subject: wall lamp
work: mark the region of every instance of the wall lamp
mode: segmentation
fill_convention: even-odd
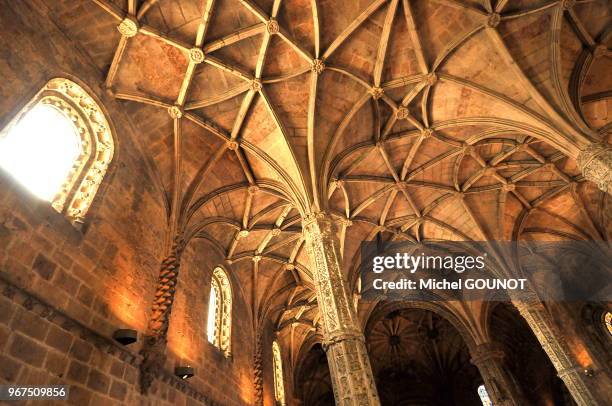
[[[118,342],[123,345],[128,345],[133,343],[137,341],[137,331],[132,329],[117,329],[113,334],[113,338]]]
[[[175,369],[175,375],[181,379],[185,380],[193,376],[194,376],[194,368],[190,366],[177,366]]]

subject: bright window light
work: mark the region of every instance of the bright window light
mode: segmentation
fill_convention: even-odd
[[[222,268],[216,267],[211,278],[211,286],[208,311],[207,328],[207,333],[208,341],[220,350],[227,358],[230,354],[231,340],[231,311],[232,296],[231,289],[228,277]]]
[[[480,385],[477,390],[479,396],[481,400],[483,406],[494,406],[491,400],[490,399],[488,394],[484,385]]]
[[[217,285],[215,280],[213,279],[212,283],[211,288],[208,311],[207,328],[208,341],[213,344],[217,346],[217,319],[218,305],[217,301],[219,293]]]
[[[15,126],[4,137],[0,138],[0,165],[37,197],[50,202],[59,191],[66,180],[70,171],[81,152],[81,143],[75,125],[62,113],[57,109],[48,105],[38,104],[23,116]]]

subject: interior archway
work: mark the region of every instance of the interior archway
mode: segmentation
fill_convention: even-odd
[[[574,406],[575,404],[561,379],[557,375],[554,367],[526,322],[512,305],[505,303],[498,303],[491,313],[490,329],[495,336],[495,340],[503,346],[505,355],[504,361],[506,366],[518,382],[524,396],[531,405],[538,406],[554,405],[559,406]]]
[[[298,398],[302,403],[302,406],[325,406],[334,404],[334,396],[327,358],[324,350],[321,344],[317,343],[305,354],[296,375],[296,394]]]
[[[468,347],[458,330],[448,321],[432,311],[423,309],[404,308],[379,315],[369,321],[366,331],[366,338],[373,370],[382,405],[396,405],[400,406],[417,405],[437,406],[474,405],[480,404],[477,389],[482,380],[477,368],[471,362]]]

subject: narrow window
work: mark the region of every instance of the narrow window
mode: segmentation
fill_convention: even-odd
[[[603,321],[605,325],[605,328],[610,335],[612,336],[612,312],[608,312],[610,311],[606,312],[605,311]]]
[[[207,328],[208,339],[213,345],[218,346],[217,333],[219,329],[217,324],[219,317],[218,318],[219,313],[220,291],[217,280],[213,277],[211,281],[211,288],[209,302]]]
[[[214,269],[211,281],[211,287],[209,301],[207,325],[207,331],[208,341],[224,353],[226,357],[230,355],[231,339],[231,318],[232,296],[230,282],[225,272],[222,268],[218,267]]]
[[[274,380],[275,396],[276,404],[280,406],[286,406],[285,399],[284,385],[283,378],[282,361],[280,349],[278,344],[275,340],[272,346],[273,358]]]
[[[489,397],[488,393],[484,385],[480,385],[477,390],[479,396],[483,406],[494,406],[492,402]]]
[[[109,124],[99,106],[84,89],[72,81],[61,78],[54,78],[47,83],[0,133],[0,166],[35,196],[50,203],[58,212],[62,213],[74,223],[82,223],[113,156],[114,146]]]

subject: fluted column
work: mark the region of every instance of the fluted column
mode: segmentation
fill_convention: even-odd
[[[344,406],[351,406],[380,405],[365,344],[364,336],[358,324],[355,310],[342,274],[340,246],[334,221],[330,215],[325,213],[318,213],[305,220],[303,224],[304,234],[317,294],[317,300],[323,326],[324,344],[330,369],[336,404]]]
[[[484,343],[475,347],[471,352],[472,357],[471,361],[479,370],[492,403],[496,406],[526,406],[524,399],[523,401],[522,393],[515,380],[503,363],[504,353],[502,349],[495,343]]]
[[[169,322],[179,274],[181,256],[185,247],[185,242],[182,236],[177,236],[174,240],[168,256],[162,260],[152,309],[151,317],[149,321],[148,332],[141,353],[143,356],[143,361],[140,367],[140,375],[141,391],[146,394],[148,391],[157,373],[162,370],[165,359],[165,351]]]
[[[582,368],[574,363],[569,349],[554,326],[550,316],[541,302],[516,302],[515,305],[529,325],[557,371],[558,375],[563,381],[573,398],[579,406],[596,406],[600,404],[594,396],[586,381],[589,377],[585,376]]]
[[[586,179],[595,183],[603,191],[612,194],[612,149],[609,145],[601,143],[592,143],[580,152],[577,160],[579,168]]]

